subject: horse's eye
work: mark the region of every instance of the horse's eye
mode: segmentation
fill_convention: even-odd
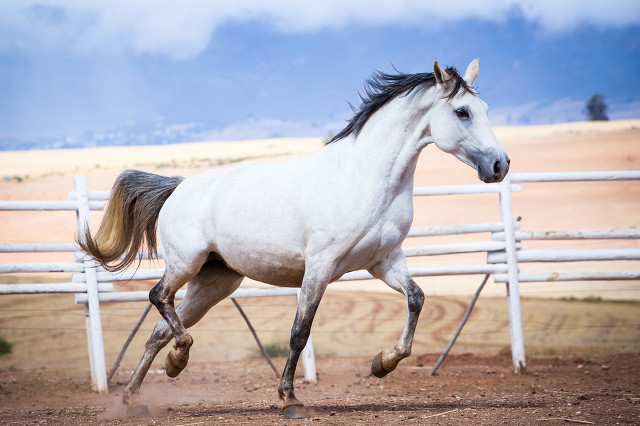
[[[469,119],[470,115],[469,109],[466,107],[461,107],[457,109],[456,108],[455,112],[458,118],[462,119],[460,120],[465,120]]]

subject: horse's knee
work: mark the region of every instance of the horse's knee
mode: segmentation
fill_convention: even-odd
[[[290,351],[297,353],[302,352],[306,344],[310,334],[310,328],[294,325],[292,329],[291,334],[289,345]]]
[[[407,295],[408,307],[411,312],[420,312],[423,306],[425,298],[423,290],[416,284],[411,287],[411,291]]]

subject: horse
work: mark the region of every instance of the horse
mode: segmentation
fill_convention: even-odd
[[[109,271],[123,270],[135,261],[142,246],[157,256],[157,236],[161,241],[166,268],[160,281],[150,290],[149,299],[162,316],[145,345],[144,353],[121,397],[131,415],[147,410],[138,397],[140,386],[156,354],[174,338],[175,342],[165,360],[166,374],[174,378],[186,367],[193,340],[186,329],[198,322],[209,309],[237,289],[244,277],[277,286],[300,288],[297,309],[290,336],[290,349],[278,389],[284,418],[300,418],[308,416],[303,403],[295,397],[293,382],[297,361],[307,341],[314,316],[327,285],[350,271],[365,270],[407,298],[407,317],[398,344],[375,355],[370,373],[381,378],[393,371],[401,360],[409,356],[417,321],[424,302],[424,293],[410,275],[401,244],[409,232],[413,217],[412,193],[417,162],[422,149],[431,143],[477,170],[480,181],[500,182],[508,172],[510,161],[489,125],[487,105],[472,87],[480,69],[478,59],[471,62],[462,77],[454,67],[442,69],[436,60],[432,72],[412,74],[375,72],[365,85],[360,104],[347,126],[320,150],[284,162],[259,162],[207,171],[188,178],[168,177],[127,169],[116,179],[101,225],[94,238],[89,231],[76,239],[84,251]],[[173,296],[188,282],[185,299],[175,309]]]

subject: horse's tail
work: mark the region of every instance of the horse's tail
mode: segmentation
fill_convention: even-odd
[[[127,170],[120,174],[114,184],[108,204],[100,226],[94,238],[87,227],[85,234],[77,237],[77,242],[83,250],[110,271],[117,271],[125,269],[134,262],[141,247],[145,242],[151,257],[157,257],[157,241],[156,236],[158,216],[163,205],[179,184],[184,180],[180,177],[166,177],[134,170]],[[113,265],[109,263],[120,260]]]

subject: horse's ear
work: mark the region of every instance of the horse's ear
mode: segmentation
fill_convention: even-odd
[[[434,66],[434,75],[438,84],[444,88],[446,88],[448,84],[448,82],[451,78],[439,65],[437,61],[435,61]]]
[[[472,86],[474,83],[478,75],[479,71],[479,58],[477,58],[470,63],[465,73],[464,78],[464,79],[467,84],[467,85]]]

